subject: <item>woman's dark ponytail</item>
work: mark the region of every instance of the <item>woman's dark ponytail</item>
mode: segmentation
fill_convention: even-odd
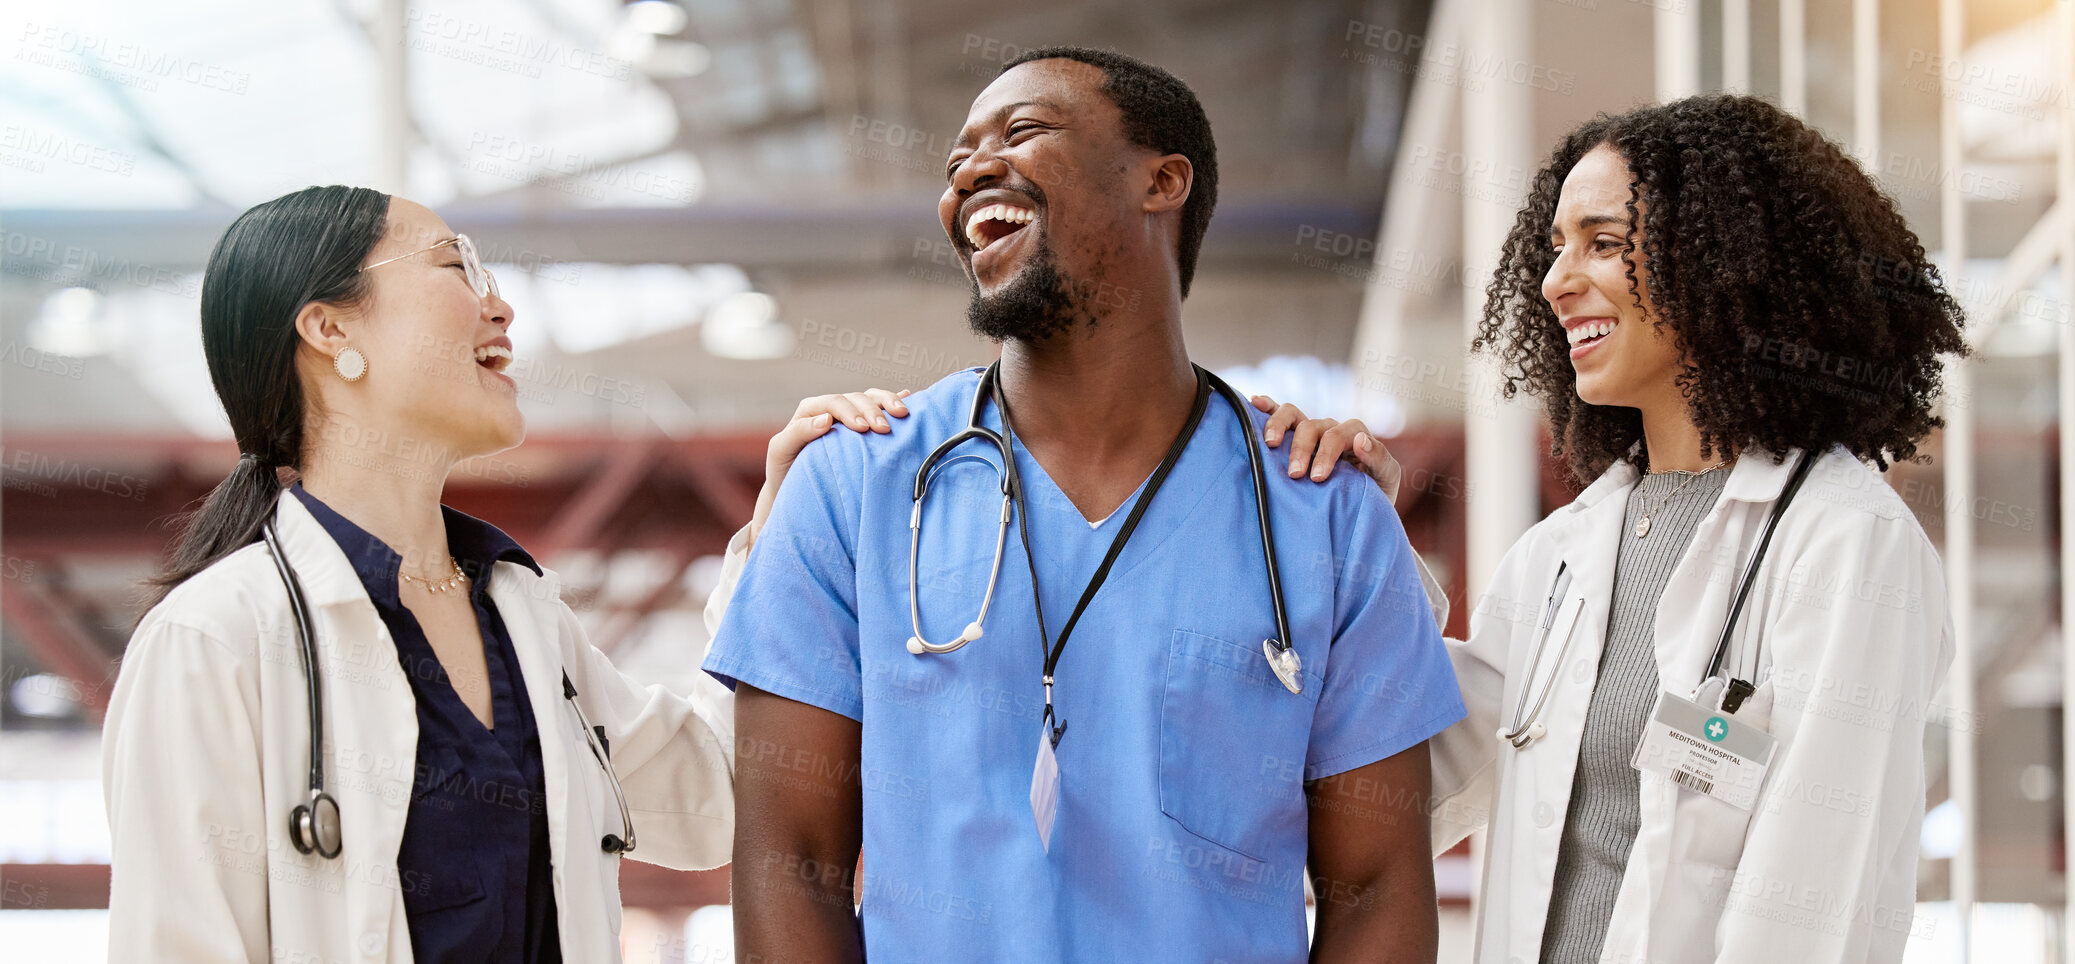
[[[313,301],[350,307],[366,296],[366,281],[358,268],[380,240],[387,221],[389,196],[366,188],[329,186],[308,188],[252,207],[233,222],[212,252],[205,273],[200,306],[204,350],[212,380],[242,455],[235,467],[197,509],[181,518],[179,539],[163,570],[150,580],[152,605],[183,581],[258,538],[261,525],[273,513],[281,488],[277,469],[300,467],[307,411],[295,361],[301,340],[294,323],[302,308]]]

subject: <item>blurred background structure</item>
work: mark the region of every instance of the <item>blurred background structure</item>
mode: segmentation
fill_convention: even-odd
[[[1964,648],[1926,734],[1932,765],[1920,906],[1909,961],[2075,961],[2067,897],[2068,663],[2061,618],[2075,600],[2060,523],[2075,486],[2059,427],[2075,415],[2075,0],[1169,0],[994,5],[915,0],[15,0],[0,17],[0,681],[0,955],[10,962],[99,960],[108,874],[97,729],[146,576],[169,542],[165,521],[221,480],[236,457],[200,355],[199,270],[220,232],[242,208],[310,184],[359,183],[422,201],[479,242],[517,312],[511,334],[529,442],[456,473],[449,503],[502,525],[556,569],[598,643],[631,672],[667,684],[694,674],[706,637],[698,617],[728,535],[750,516],[766,440],[804,395],[869,387],[916,388],[993,356],[961,320],[968,287],[935,218],[944,157],[974,95],[1019,51],[1056,42],[1113,48],[1167,67],[1196,87],[1219,136],[1222,196],[1187,312],[1191,354],[1242,388],[1370,422],[1408,467],[1400,514],[1456,600],[1452,636],[1503,547],[1575,488],[1543,458],[1535,410],[1497,398],[1489,371],[1464,354],[1489,264],[1554,137],[1595,113],[1706,90],[1746,90],[1800,113],[1851,149],[1896,199],[1969,308],[1978,358],[1951,372],[1946,432],[1889,477],[1946,555]],[[627,960],[651,964],[728,960],[725,871],[690,876],[627,863]],[[1449,960],[1460,959],[1474,864],[1463,852],[1441,862]]]

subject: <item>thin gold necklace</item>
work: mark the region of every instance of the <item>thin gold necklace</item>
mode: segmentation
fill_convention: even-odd
[[[1696,472],[1685,472],[1681,470],[1668,470],[1673,472],[1690,476],[1664,496],[1638,520],[1633,530],[1636,538],[1640,539],[1646,537],[1651,528],[1651,516],[1660,509],[1674,496],[1685,487],[1704,475],[1726,465],[1726,459]]]
[[[457,560],[450,556],[451,574],[447,579],[437,582],[414,576],[399,569],[399,576],[405,583],[417,583],[427,591],[433,593],[442,593],[455,588],[467,581],[467,576]]]

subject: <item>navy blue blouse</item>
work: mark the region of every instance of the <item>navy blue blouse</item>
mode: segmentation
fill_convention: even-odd
[[[422,964],[453,962],[507,962],[535,964],[561,962],[539,735],[513,643],[487,588],[495,561],[508,559],[540,572],[532,557],[506,534],[487,523],[443,506],[450,552],[472,579],[468,589],[484,643],[494,728],[486,728],[461,701],[415,616],[399,601],[399,554],[297,485],[291,489],[346,554],[394,640],[400,662],[414,694],[419,725],[414,782],[396,867],[414,956]]]

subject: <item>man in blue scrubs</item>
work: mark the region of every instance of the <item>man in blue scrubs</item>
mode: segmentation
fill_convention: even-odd
[[[1166,72],[1111,53],[1055,47],[1015,60],[976,100],[950,155],[939,217],[976,286],[968,321],[1001,344],[1000,403],[986,405],[982,423],[1000,432],[1005,405],[1024,496],[979,640],[948,654],[910,653],[909,524],[914,473],[933,448],[966,426],[982,373],[960,372],[905,400],[909,415],[892,435],[832,433],[802,451],[751,554],[705,668],[738,688],[738,815],[733,882],[739,960],[752,961],[1025,961],[1250,962],[1434,960],[1436,920],[1427,824],[1427,740],[1465,714],[1400,523],[1375,486],[1355,472],[1314,484],[1272,472],[1266,481],[1300,682],[1295,693],[1273,673],[1261,641],[1276,636],[1246,451],[1263,420],[1205,395],[1183,345],[1181,307],[1215,198],[1216,164],[1208,123],[1192,91]],[[956,638],[982,609],[1000,526],[997,449],[973,440],[935,474],[925,506],[916,583],[923,639]],[[1306,945],[1305,874],[1317,890],[1316,939]]]

